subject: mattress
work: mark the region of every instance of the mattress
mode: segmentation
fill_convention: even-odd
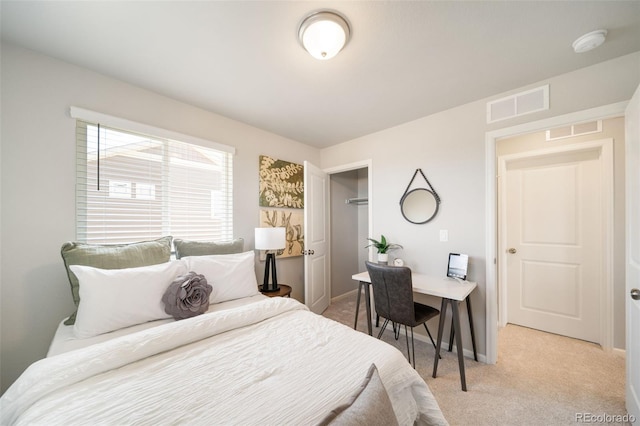
[[[421,424],[447,425],[446,421],[427,385],[397,349],[377,339],[311,312],[302,304],[292,299],[264,297],[252,302],[214,311],[188,319],[166,323],[58,354],[32,364],[0,399],[0,425],[59,425],[90,424],[147,425],[177,424],[212,425],[318,424],[335,408],[351,400],[372,364],[376,366],[392,405],[393,413],[401,425]]]
[[[67,352],[73,350],[80,349],[98,343],[103,342],[140,331],[155,327],[175,321],[173,318],[160,320],[152,321],[121,329],[111,332],[84,339],[79,339],[74,336],[73,327],[64,324],[65,319],[61,321],[57,328],[47,353],[47,357],[49,357]],[[210,305],[208,312],[215,312],[230,309],[264,300],[266,296],[258,294],[253,296]]]

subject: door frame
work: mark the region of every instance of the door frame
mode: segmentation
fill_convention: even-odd
[[[603,268],[602,273],[603,281],[599,286],[600,314],[600,337],[598,343],[604,348],[613,348],[613,284],[614,208],[614,196],[613,141],[612,137],[592,141],[547,148],[506,155],[498,157],[498,208],[500,212],[498,216],[498,293],[499,297],[498,310],[498,321],[499,327],[505,326],[508,320],[507,311],[507,254],[506,185],[507,168],[510,162],[525,159],[540,158],[563,153],[575,153],[596,151],[600,152],[600,159],[603,208],[601,227],[603,234],[603,248],[601,258]]]
[[[491,131],[485,133],[485,192],[486,196],[485,211],[485,249],[486,317],[486,363],[495,364],[497,360],[498,312],[497,253],[498,249],[497,196],[497,171],[496,144],[497,140],[509,137],[546,130],[550,128],[563,126],[585,121],[623,116],[629,101],[625,101],[531,122]],[[608,349],[612,348],[612,342],[603,342],[603,348]],[[608,330],[612,337],[612,331]]]
[[[368,169],[368,189],[367,187],[368,195],[368,236],[373,236],[373,174],[372,172],[373,168],[371,159],[364,160],[346,164],[323,169],[323,172],[327,173],[329,176],[333,174],[366,168]],[[373,246],[369,251],[369,260],[371,260],[373,255]],[[329,216],[329,229],[331,229],[331,219]],[[329,270],[331,272],[331,263],[330,263]],[[329,211],[331,211],[331,205],[329,205]],[[329,204],[331,201],[331,197],[329,197]]]

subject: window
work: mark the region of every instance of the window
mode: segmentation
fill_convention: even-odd
[[[220,241],[233,239],[232,196],[232,152],[167,138],[156,137],[77,119],[77,165],[76,224],[78,240],[90,243],[125,243],[171,235],[177,238],[206,241]]]

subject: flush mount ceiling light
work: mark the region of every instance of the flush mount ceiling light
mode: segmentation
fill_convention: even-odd
[[[583,35],[574,41],[572,45],[575,52],[580,53],[586,52],[596,48],[604,43],[607,34],[607,30],[596,30]]]
[[[345,18],[335,12],[326,10],[321,10],[313,13],[306,17],[300,25],[298,33],[299,40],[303,47],[315,58],[321,60],[326,60],[333,57],[345,46],[349,39],[350,35],[350,28]]]

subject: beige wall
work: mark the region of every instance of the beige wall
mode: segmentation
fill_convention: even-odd
[[[506,155],[559,146],[575,144],[597,140],[612,138],[614,142],[614,218],[613,289],[614,293],[613,308],[614,334],[613,338],[614,348],[625,348],[625,209],[625,133],[624,116],[602,120],[602,132],[549,141],[545,140],[545,132],[540,132],[499,140],[496,145],[496,156]]]
[[[32,362],[43,357],[58,322],[72,311],[72,303],[59,252],[61,243],[75,238],[75,124],[68,114],[68,107],[73,105],[233,146],[238,150],[234,160],[234,234],[245,238],[248,250],[253,246],[253,230],[258,224],[258,155],[263,154],[295,162],[310,161],[325,168],[371,159],[373,163],[369,178],[373,184],[373,235],[383,234],[406,247],[393,253],[419,272],[443,275],[449,251],[461,251],[471,255],[469,279],[478,281],[480,287],[472,296],[479,353],[485,353],[485,185],[484,140],[487,131],[629,99],[639,82],[640,52],[541,82],[551,84],[551,110],[490,125],[485,124],[485,100],[465,105],[319,151],[310,147],[81,68],[3,43],[1,54],[1,183],[0,272],[1,310],[0,362],[2,391]],[[399,210],[398,202],[416,168],[422,168],[442,198],[441,210],[435,220],[425,225],[414,225],[404,221]],[[302,257],[279,260],[280,281],[294,286],[293,296],[301,300],[303,293]],[[439,229],[449,230],[449,242],[438,242]],[[493,99],[540,85],[534,85],[497,95]],[[262,276],[263,264],[256,269],[259,280]],[[465,347],[471,346],[465,333]]]
[[[393,241],[403,245],[405,249],[393,252],[417,272],[444,276],[448,252],[462,252],[470,255],[469,279],[478,282],[478,288],[471,296],[478,349],[481,354],[486,354],[485,341],[486,337],[485,306],[486,298],[485,265],[494,263],[485,255],[485,140],[487,132],[524,123],[628,100],[640,82],[640,52],[559,76],[486,99],[464,105],[350,141],[322,150],[322,168],[328,168],[368,159],[372,159],[373,203],[373,233],[378,236],[382,233]],[[551,110],[486,125],[486,102],[543,84],[550,84]],[[439,213],[433,221],[423,225],[410,224],[403,219],[398,203],[416,168],[422,169],[442,199]],[[439,242],[439,230],[448,230],[449,242]],[[471,349],[469,334],[465,333],[464,348]],[[432,306],[439,306],[439,301],[431,300]],[[615,336],[625,333],[618,329]]]
[[[319,165],[319,150],[90,71],[8,44],[3,44],[1,54],[1,139],[2,147],[1,180],[3,184],[1,191],[1,324],[0,351],[1,387],[3,392],[31,362],[44,357],[57,324],[73,310],[71,295],[59,251],[63,242],[75,239],[75,121],[69,117],[69,107],[73,105],[232,146],[237,150],[234,159],[234,235],[245,238],[245,249],[253,249],[254,227],[259,225],[258,190],[258,155],[265,154],[276,158],[302,163],[305,159]],[[278,260],[279,281],[293,286],[293,297],[303,300],[303,264],[302,257]],[[262,279],[264,261],[256,267],[258,281]]]

